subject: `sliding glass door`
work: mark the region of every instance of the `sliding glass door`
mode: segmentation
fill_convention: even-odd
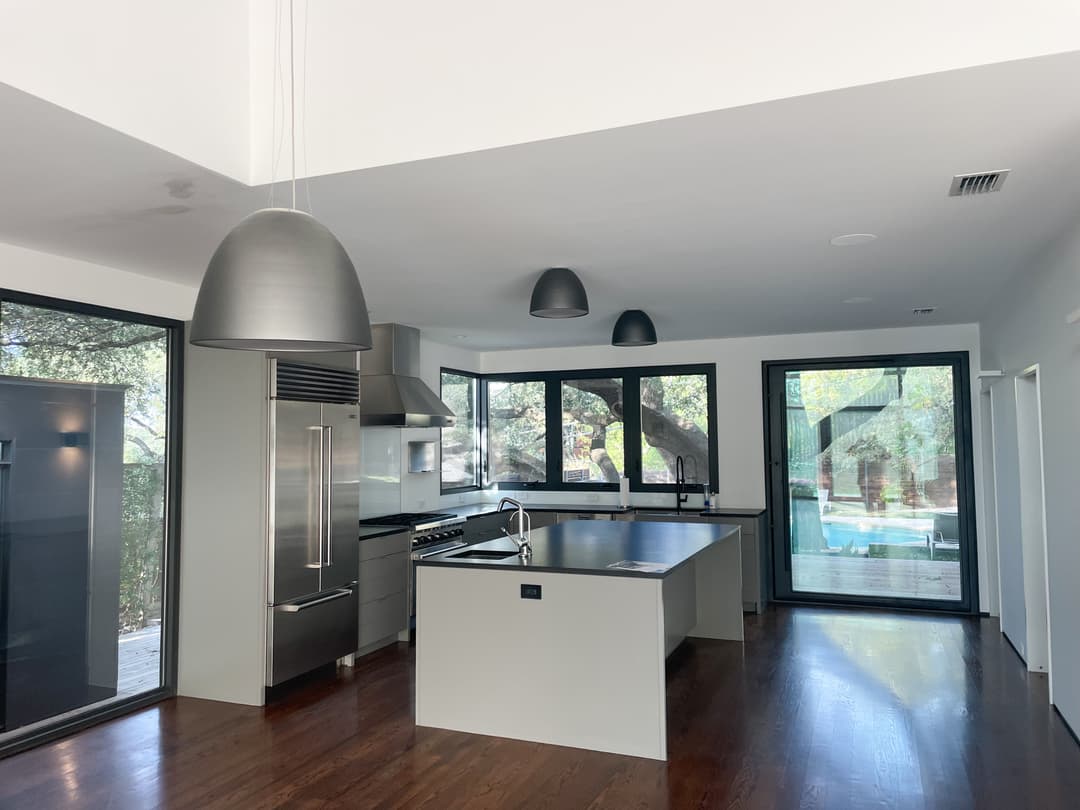
[[[966,354],[939,354],[837,361],[766,363],[770,481],[776,597],[782,599],[924,607],[967,612],[977,608],[972,485],[970,410]]]
[[[171,681],[166,653],[172,591],[168,586],[176,452],[179,323],[0,292],[0,750],[125,703],[166,693]]]

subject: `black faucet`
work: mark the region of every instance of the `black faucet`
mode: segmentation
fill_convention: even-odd
[[[686,483],[684,458],[677,454],[675,462],[675,477],[676,499],[676,511],[681,513],[682,509],[682,504],[688,501],[688,495],[684,493],[684,488]]]

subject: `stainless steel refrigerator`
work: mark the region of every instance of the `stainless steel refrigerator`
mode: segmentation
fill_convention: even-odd
[[[266,670],[266,684],[270,687],[356,651],[358,634],[358,537],[360,458],[360,428],[358,412],[358,377],[355,371],[271,360],[268,612]]]

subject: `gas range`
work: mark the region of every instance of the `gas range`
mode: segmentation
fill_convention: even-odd
[[[399,526],[410,530],[413,551],[450,542],[462,542],[460,538],[464,535],[465,518],[449,513],[400,513],[392,515],[366,519],[359,521],[360,525]]]

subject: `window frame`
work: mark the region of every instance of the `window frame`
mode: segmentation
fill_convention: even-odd
[[[633,366],[483,374],[443,368],[440,373],[447,372],[476,378],[479,382],[479,399],[477,432],[480,457],[479,487],[442,489],[443,495],[493,487],[499,490],[570,491],[583,492],[613,492],[619,489],[618,482],[563,482],[562,417],[562,383],[568,380],[612,377],[622,378],[623,383],[624,475],[629,476],[631,492],[675,492],[675,483],[643,483],[642,476],[640,397],[641,377],[699,375],[706,377],[709,448],[708,479],[711,488],[718,486],[719,470],[718,456],[717,379],[715,363],[645,366]],[[489,382],[543,382],[545,386],[545,423],[546,427],[545,458],[547,480],[542,483],[512,482],[493,482],[489,480],[490,466],[488,456],[488,386]]]
[[[0,758],[62,738],[174,697],[177,693],[178,671],[179,605],[182,479],[185,324],[179,320],[4,288],[0,288],[0,301],[163,328],[167,332],[166,471],[164,500],[164,534],[162,554],[162,632],[160,654],[161,681],[159,687],[128,697],[119,697],[36,723],[0,744]]]
[[[481,444],[482,427],[481,412],[483,397],[481,389],[482,375],[476,373],[448,367],[440,367],[440,384],[439,395],[442,400],[443,382],[443,377],[446,373],[474,380],[475,401],[473,411],[473,428],[474,440],[473,453],[474,457],[473,474],[473,483],[460,486],[445,486],[442,475],[442,459],[443,451],[442,438],[444,429],[440,429],[439,458],[440,494],[444,495],[466,493],[482,490],[485,472],[482,468],[484,454]]]

